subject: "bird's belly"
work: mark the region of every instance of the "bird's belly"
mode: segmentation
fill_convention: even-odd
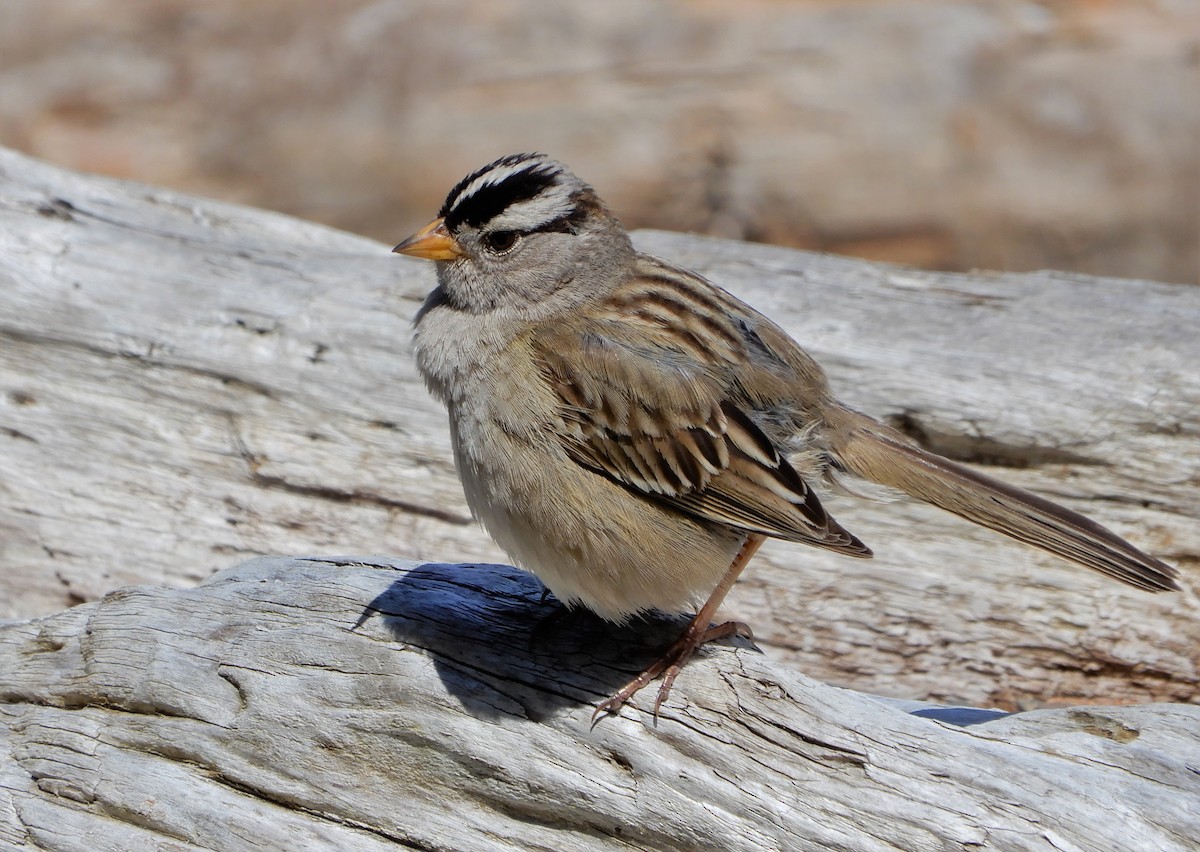
[[[538,448],[508,434],[494,434],[487,442],[463,441],[452,417],[452,435],[459,474],[471,509],[500,547],[520,566],[534,573],[565,604],[582,604],[605,618],[616,621],[653,608],[667,612],[690,611],[708,597],[736,555],[745,535],[724,527],[695,520],[637,495],[543,446]]]

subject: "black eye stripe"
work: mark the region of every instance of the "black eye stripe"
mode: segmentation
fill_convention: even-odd
[[[587,209],[577,208],[566,215],[550,221],[530,230],[525,231],[505,230],[486,232],[482,235],[482,240],[491,251],[501,253],[508,251],[522,238],[535,233],[549,233],[554,232],[575,234],[579,232],[579,226],[587,215]]]
[[[579,227],[587,215],[587,210],[582,207],[577,207],[568,214],[539,226],[534,231],[542,232],[578,233]],[[574,197],[572,201],[578,201]]]

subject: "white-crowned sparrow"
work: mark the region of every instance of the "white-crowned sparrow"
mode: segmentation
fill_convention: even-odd
[[[1071,510],[918,448],[892,429],[835,401],[821,368],[773,322],[705,279],[634,250],[624,229],[591,188],[560,164],[539,154],[506,156],[465,177],[449,194],[437,219],[394,251],[436,261],[438,283],[415,319],[417,364],[430,389],[448,408],[454,454],[468,503],[498,544],[567,605],[581,604],[615,622],[649,609],[681,613],[705,601],[687,630],[659,661],[596,709],[613,713],[638,689],[664,673],[655,713],[693,650],[704,642],[745,628],[740,624],[709,625],[724,595],[765,537],[778,537],[865,558],[872,552],[826,513],[812,487],[863,479],[885,485],[1147,591],[1176,590],[1176,570]]]

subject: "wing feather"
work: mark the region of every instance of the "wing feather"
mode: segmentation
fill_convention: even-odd
[[[703,369],[699,362],[668,346],[656,346],[653,336],[628,334],[613,320],[581,328],[570,325],[544,330],[531,339],[547,382],[561,400],[564,427],[559,435],[571,459],[642,496],[661,501],[696,517],[752,532],[812,544],[853,555],[870,556],[870,550],[829,516],[815,494],[744,409],[737,404],[718,374]]]

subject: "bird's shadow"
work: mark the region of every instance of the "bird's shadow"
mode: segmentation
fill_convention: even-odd
[[[565,709],[595,705],[612,694],[655,660],[682,633],[688,618],[657,614],[634,619],[623,626],[607,622],[583,608],[568,609],[546,594],[542,585],[529,573],[506,565],[425,563],[409,569],[383,564],[374,566],[402,573],[364,607],[354,629],[426,649],[445,688],[471,714],[489,719],[516,713],[538,721]],[[933,705],[924,702],[878,699],[911,715],[962,727],[989,722],[1010,714],[1001,711]],[[754,649],[753,643],[738,636],[719,643]],[[713,653],[715,649],[701,648],[697,654]]]
[[[622,626],[607,622],[583,608],[568,609],[546,594],[534,576],[508,565],[425,563],[404,572],[364,608],[355,629],[382,630],[389,639],[425,648],[445,689],[471,714],[487,717],[516,713],[537,719],[567,708],[594,705],[616,691],[656,659],[686,627],[687,618],[658,615],[637,618]]]

